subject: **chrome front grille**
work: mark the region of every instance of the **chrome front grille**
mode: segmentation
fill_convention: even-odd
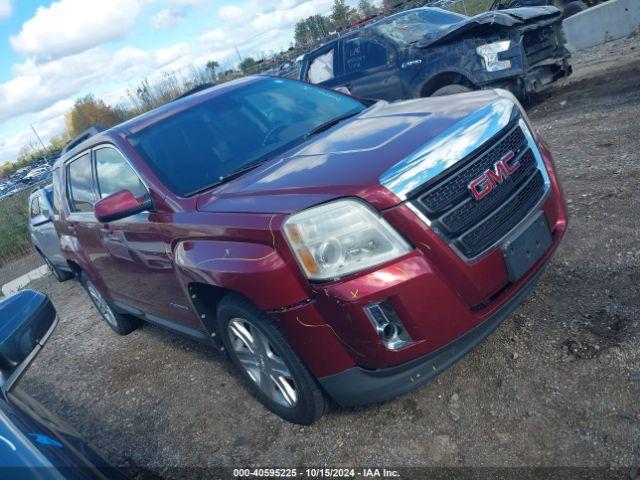
[[[467,259],[476,258],[488,250],[526,218],[544,197],[548,188],[548,179],[538,151],[523,121],[516,118],[480,148],[445,171],[437,180],[415,190],[408,195],[409,205],[420,213],[437,233]],[[474,198],[468,188],[470,182],[491,168],[509,152],[513,152],[521,166],[508,176],[485,197],[480,200]]]

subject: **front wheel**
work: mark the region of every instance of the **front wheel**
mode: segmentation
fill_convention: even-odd
[[[103,296],[86,274],[80,273],[80,282],[87,292],[94,305],[102,318],[114,331],[120,335],[127,335],[140,326],[141,321],[133,316],[121,314],[114,310],[107,299]]]
[[[218,304],[217,319],[222,339],[232,361],[248,384],[250,390],[259,401],[270,410],[289,422],[308,425],[319,419],[326,411],[326,402],[323,392],[315,379],[291,347],[273,318],[257,308],[245,298],[236,294],[229,294]]]
[[[472,88],[464,85],[458,84],[451,84],[439,88],[429,96],[442,96],[462,93],[471,92]]]

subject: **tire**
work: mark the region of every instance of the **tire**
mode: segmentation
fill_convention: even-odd
[[[470,92],[474,90],[467,86],[459,84],[451,84],[439,88],[433,92],[430,96],[434,97],[435,96],[442,96],[463,93]]]
[[[80,282],[86,291],[101,317],[118,335],[127,335],[140,326],[141,320],[129,315],[120,314],[113,308],[108,300],[104,298],[98,289],[91,281],[85,273],[81,271],[80,276]]]
[[[573,1],[567,4],[563,10],[562,17],[564,19],[586,10],[588,7],[583,1],[577,0],[578,1]]]
[[[255,397],[267,408],[289,422],[306,425],[312,424],[324,414],[327,408],[327,403],[322,390],[315,379],[289,344],[274,319],[240,295],[232,293],[223,298],[217,307],[217,322],[224,345],[233,363]]]
[[[73,273],[66,271],[60,269],[53,264],[46,256],[42,255],[43,258],[47,266],[51,272],[58,282],[63,282],[68,280],[74,277]]]

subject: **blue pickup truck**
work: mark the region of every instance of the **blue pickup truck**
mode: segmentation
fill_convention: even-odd
[[[300,80],[329,87],[358,97],[389,101],[450,94],[485,88],[503,88],[509,90],[522,100],[549,87],[552,83],[571,74],[570,53],[565,47],[560,10],[551,6],[543,6],[491,11],[471,17],[436,8],[418,8],[398,13],[337,38],[304,55],[299,63],[297,75]]]

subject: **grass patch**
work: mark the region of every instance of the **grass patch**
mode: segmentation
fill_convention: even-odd
[[[28,228],[28,200],[31,190],[30,188],[25,190],[9,198],[0,200],[0,266],[4,265],[15,259],[32,252],[32,248]]]

